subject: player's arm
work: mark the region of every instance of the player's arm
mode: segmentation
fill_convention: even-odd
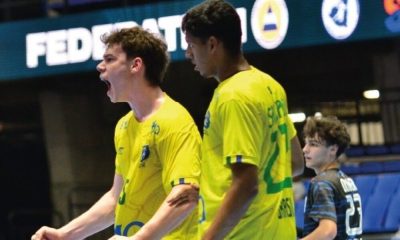
[[[197,201],[183,201],[179,204],[172,205],[168,203],[169,199],[174,198],[179,195],[189,190],[191,191],[194,188],[190,185],[183,184],[174,186],[169,194],[161,205],[160,207],[150,220],[133,236],[133,239],[161,239],[165,235],[174,229],[181,224],[184,220],[193,210],[197,206]],[[198,198],[198,193],[196,198]]]
[[[258,170],[255,165],[239,163],[231,164],[232,175],[233,179],[231,184],[216,215],[214,220],[208,230],[203,237],[204,240],[214,239],[212,240],[222,239],[235,227],[247,210],[253,199],[258,193]]]
[[[121,176],[116,174],[111,189],[107,192],[87,211],[64,226],[58,229],[47,227],[42,227],[32,236],[32,240],[62,240],[72,240],[83,239],[93,234],[106,228],[114,223],[114,213],[116,204],[123,185],[123,180]]]
[[[186,188],[181,191],[178,193],[169,197],[168,196],[167,203],[171,206],[176,206],[182,204],[183,204],[189,201],[198,202],[199,194],[199,186],[195,184],[189,184],[190,188]]]
[[[322,219],[319,221],[319,225],[315,230],[305,237],[300,240],[330,240],[335,238],[337,234],[337,226],[335,221],[328,219]]]
[[[292,173],[293,177],[299,176],[303,174],[304,168],[304,157],[303,153],[299,140],[297,136],[296,136],[291,139],[292,159]]]

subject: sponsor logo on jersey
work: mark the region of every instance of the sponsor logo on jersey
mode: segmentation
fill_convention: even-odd
[[[330,36],[338,40],[342,40],[348,38],[354,31],[359,21],[360,9],[358,0],[323,0],[321,12],[323,24],[326,30]]]
[[[152,134],[158,135],[160,131],[160,127],[156,121],[155,120],[152,124],[151,129]]]
[[[128,236],[132,235],[136,232],[142,227],[144,226],[144,223],[140,221],[132,221],[125,226],[125,228],[120,224],[115,226],[114,231],[115,234],[117,235],[124,236]]]
[[[294,215],[293,202],[291,198],[289,198],[285,197],[287,198],[282,198],[279,207],[279,211],[278,218],[280,219],[289,217],[293,217]]]
[[[123,121],[121,125],[120,124],[120,129],[127,129],[128,127],[129,121]]]
[[[119,155],[122,155],[124,152],[124,147],[119,147],[117,151],[118,156]]]
[[[273,49],[277,47],[281,44],[285,37],[287,32],[289,20],[288,10],[286,4],[284,0],[256,0],[253,6],[251,14],[251,26],[254,37],[258,44],[262,47],[266,49]]]

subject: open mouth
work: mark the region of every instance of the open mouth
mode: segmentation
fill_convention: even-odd
[[[109,81],[104,79],[100,77],[100,80],[106,84],[107,88],[107,90],[110,90],[111,86],[110,82]]]
[[[106,80],[103,80],[107,87],[107,90],[110,90],[111,86],[110,82]]]

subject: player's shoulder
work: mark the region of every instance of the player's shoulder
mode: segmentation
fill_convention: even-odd
[[[321,174],[316,176],[311,180],[311,184],[315,187],[322,188],[328,187],[332,187],[338,178],[334,176],[330,173],[325,173],[327,174]]]
[[[185,129],[192,129],[195,125],[194,121],[192,117],[186,108],[180,103],[176,101],[168,96],[167,95],[165,100],[164,105],[161,110],[158,114],[157,119],[158,123],[165,129],[168,129],[173,132],[177,131],[181,131]]]
[[[165,108],[163,108],[163,113],[165,116],[163,117],[168,117],[169,119],[184,120],[190,121],[193,119],[192,118],[190,114],[186,108],[179,102],[166,95],[165,106]]]
[[[330,188],[335,189],[337,190],[341,188],[343,178],[344,179],[352,179],[339,170],[334,169],[336,170],[327,171],[317,176],[312,179],[312,184],[317,188]]]
[[[123,126],[128,124],[131,120],[133,117],[133,112],[131,111],[129,111],[118,120],[116,126],[117,129]]]

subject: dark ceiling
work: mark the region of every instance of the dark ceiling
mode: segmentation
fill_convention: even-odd
[[[384,54],[395,50],[399,39],[381,39],[381,40],[333,44],[308,47],[268,51],[256,53],[245,53],[251,64],[268,73],[278,80],[286,88],[289,104],[289,108],[295,111],[316,112],[323,102],[346,101],[357,101],[362,98],[362,91],[370,88],[377,87],[374,77],[374,71],[373,60],[376,55]],[[97,98],[104,98],[104,87],[98,80],[98,76],[94,68],[91,72],[35,79],[30,79],[7,82],[0,82],[0,123],[5,122],[14,129],[25,131],[28,127],[37,131],[41,124],[40,115],[39,92],[47,88],[61,88],[66,91],[84,91],[90,89]],[[199,125],[202,124],[203,115],[205,111],[216,83],[215,81],[202,79],[193,69],[188,60],[171,64],[166,81],[163,87],[170,95],[185,105],[193,115]],[[3,21],[43,17],[47,10],[42,0],[25,1],[21,0],[9,1],[0,1],[0,14]],[[66,14],[108,7],[118,7],[130,5],[147,3],[149,1],[128,1],[108,1],[78,6],[65,6],[57,10],[61,14]]]

